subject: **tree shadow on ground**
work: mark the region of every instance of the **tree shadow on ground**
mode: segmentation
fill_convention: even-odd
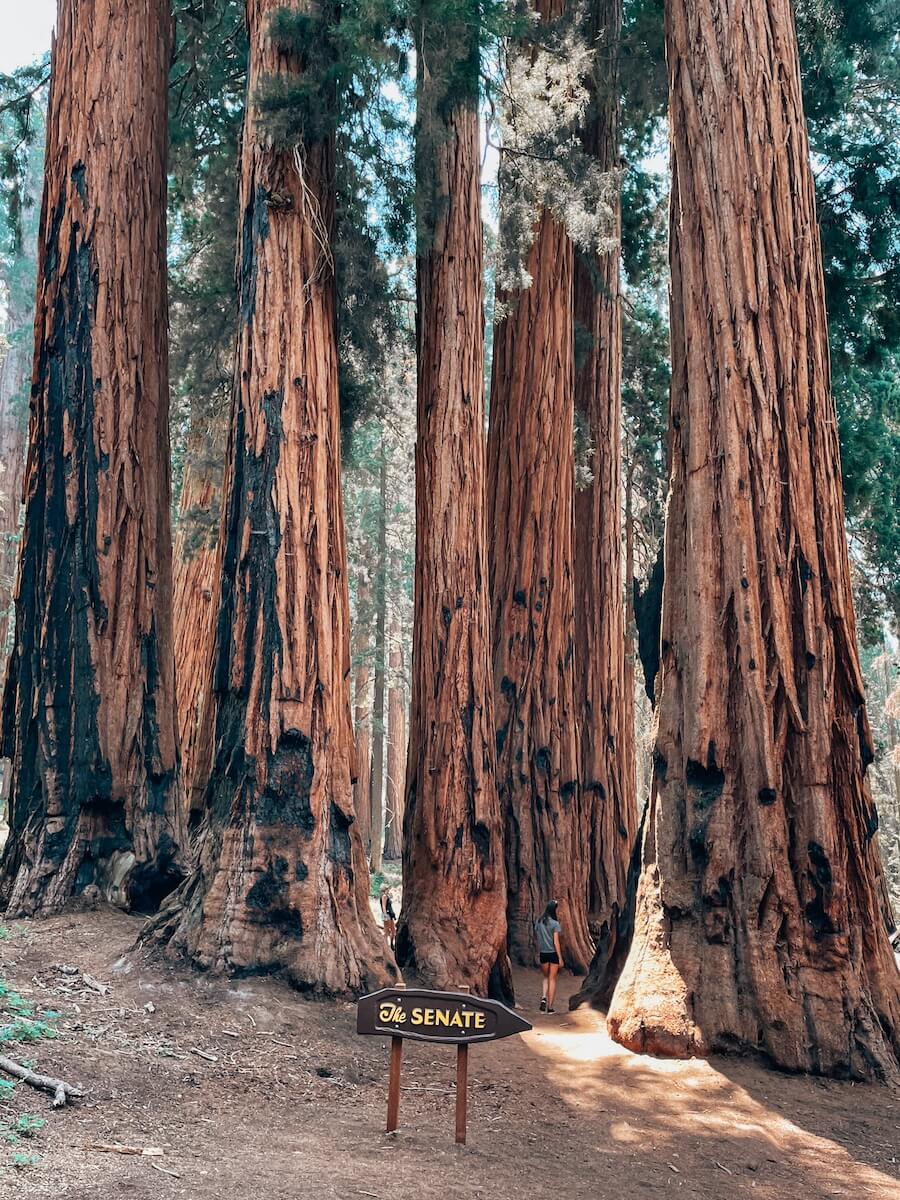
[[[879,1197],[900,1200],[900,1106],[888,1088],[786,1075],[747,1059],[663,1060],[628,1052],[608,1039],[603,1016],[584,1007],[562,1019],[535,1016],[535,1031],[522,1039],[525,1051],[536,1058],[549,1088],[555,1090],[560,1110],[575,1119],[600,1153],[591,1168],[597,1183],[616,1177],[627,1180],[625,1196],[643,1197],[661,1188],[681,1194],[725,1198],[747,1195],[783,1200],[787,1197]]]

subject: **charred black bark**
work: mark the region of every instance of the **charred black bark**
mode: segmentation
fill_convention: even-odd
[[[660,664],[660,637],[664,572],[664,546],[660,544],[656,559],[646,584],[642,589],[638,580],[634,580],[633,604],[638,641],[638,654],[643,668],[645,692],[651,704],[655,706],[655,686]]]
[[[628,870],[624,906],[615,908],[610,923],[604,925],[596,934],[596,949],[582,987],[569,999],[569,1008],[574,1009],[585,1003],[605,1013],[611,1002],[614,990],[626,962],[633,937],[635,925],[637,892],[641,866],[641,850],[648,807],[645,802]]]
[[[134,853],[136,846],[123,797],[114,795],[112,767],[101,746],[100,702],[94,647],[111,619],[101,594],[97,528],[100,480],[108,486],[109,458],[96,449],[94,398],[104,381],[94,375],[92,345],[98,274],[90,240],[79,240],[77,226],[71,225],[62,273],[58,241],[65,214],[63,202],[53,211],[47,236],[42,285],[53,298],[52,336],[39,345],[32,397],[41,404],[32,433],[32,466],[16,608],[16,635],[3,696],[2,754],[13,761],[13,783],[9,801],[9,836],[0,866],[0,897],[15,913],[57,908],[67,897],[92,887],[109,890],[111,863]],[[158,769],[161,759],[156,704],[158,647],[153,627],[142,648],[146,675],[142,721],[148,810],[161,816],[176,781],[174,769]],[[137,862],[129,872],[128,904],[138,911],[151,911],[184,877],[182,854],[170,832],[163,831],[151,859]],[[59,889],[59,902],[45,903],[45,883],[59,873],[72,881]],[[73,179],[83,196],[84,183],[73,170]]]

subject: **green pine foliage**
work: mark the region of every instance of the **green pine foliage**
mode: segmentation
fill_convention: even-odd
[[[398,336],[398,292],[408,282],[400,265],[408,253],[413,196],[410,142],[411,90],[408,62],[409,41],[405,11],[392,0],[354,0],[338,7],[327,5],[311,13],[280,9],[272,20],[270,36],[301,65],[297,75],[264,78],[255,99],[265,131],[276,147],[304,155],[304,148],[326,138],[335,137],[336,232],[333,247],[338,296],[338,329],[341,348],[340,392],[344,435],[375,403],[388,348]]]
[[[6,75],[0,74],[0,357],[16,346],[29,353],[33,335],[33,316],[37,263],[36,248],[43,165],[44,116],[47,98],[49,65],[46,57],[39,62]],[[27,422],[28,389],[23,387],[21,394],[13,398],[21,422]]]
[[[813,157],[824,264],[834,386],[840,425],[845,498],[859,576],[857,591],[863,614],[885,606],[900,629],[900,2],[896,0],[802,0],[796,5],[805,101]],[[878,644],[881,637],[879,620],[863,620],[862,633]]]
[[[186,457],[189,453],[196,469],[213,480],[221,479],[224,451],[223,431],[229,412],[237,311],[234,271],[238,213],[237,170],[246,85],[247,57],[243,4],[237,0],[175,0],[175,47],[170,78],[169,256],[171,417],[173,461],[173,497],[177,511]],[[217,536],[218,512],[200,509],[185,515],[188,549]]]
[[[896,628],[900,623],[900,284],[900,0],[797,0],[795,7],[823,252],[835,399],[838,407],[845,495],[863,636],[880,640],[880,613],[887,607]],[[666,264],[658,252],[662,172],[646,168],[664,158],[666,91],[663,34],[663,0],[626,0],[622,55],[625,178],[623,210],[623,260],[629,286],[637,279],[646,299],[659,298],[658,312],[665,321]],[[663,340],[630,329],[626,310],[626,358],[629,340],[638,339],[638,353],[651,356],[642,369],[662,379],[666,354]],[[646,500],[653,507],[655,486]]]
[[[0,73],[0,261],[4,266],[4,279],[8,278],[10,265],[21,250],[28,211],[33,208],[33,197],[28,186],[29,167],[33,160],[31,153],[35,143],[43,137],[43,119],[49,79],[49,60],[45,55],[40,61],[7,74]]]
[[[610,48],[591,43],[588,31],[588,6],[575,2],[556,20],[540,21],[530,5],[513,1],[510,24],[500,43],[497,69],[491,77],[493,118],[488,132],[499,152],[500,233],[495,266],[499,288],[511,293],[532,285],[525,266],[541,210],[551,211],[581,251],[602,253],[611,247],[615,200],[621,182],[618,171],[601,171],[595,158],[583,148],[583,131],[592,109],[591,83],[601,79],[603,56]]]

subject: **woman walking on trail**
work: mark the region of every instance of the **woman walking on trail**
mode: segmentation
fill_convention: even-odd
[[[383,930],[392,951],[395,949],[396,925],[396,913],[393,905],[391,892],[389,887],[386,885],[381,888],[380,900],[383,922]]]
[[[535,929],[543,978],[540,1008],[542,1012],[555,1013],[554,1004],[558,972],[564,964],[560,942],[561,926],[557,918],[558,905],[556,901],[551,901],[547,905],[541,917],[535,923]]]

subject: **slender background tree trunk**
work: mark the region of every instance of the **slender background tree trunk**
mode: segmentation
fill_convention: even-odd
[[[95,884],[115,902],[150,908],[181,879],[181,817],[175,709],[169,473],[166,295],[166,119],[171,17],[164,0],[114,8],[84,0],[59,7],[47,126],[25,519],[16,609],[16,636],[4,694],[3,751],[12,759],[11,830],[1,872],[10,914],[58,910],[73,894]]]
[[[32,347],[25,341],[19,340],[12,343],[0,359],[0,461],[3,465],[0,481],[0,680],[5,676],[10,638],[13,627],[13,606],[17,564],[28,424],[27,413]],[[6,316],[8,329],[17,331],[25,317],[12,303]]]
[[[576,324],[590,337],[589,348],[575,376],[575,402],[593,446],[591,486],[575,493],[575,559],[576,696],[581,740],[581,788],[589,823],[588,915],[597,947],[582,995],[608,1000],[628,948],[619,931],[624,919],[626,876],[636,830],[633,679],[626,666],[626,639],[621,544],[621,338],[619,221],[612,232],[617,244],[608,253],[590,258],[576,251],[574,266],[574,307]],[[622,0],[593,0],[588,33],[596,56],[590,110],[584,138],[584,147],[604,173],[618,170],[619,43],[622,21]]]
[[[177,710],[183,786],[188,819],[192,824],[200,819],[212,763],[214,724],[214,705],[212,697],[215,632],[221,563],[218,541],[211,534],[211,529],[220,530],[221,484],[215,473],[204,469],[202,452],[189,453],[180,500],[180,516],[174,550],[174,618]],[[213,442],[224,457],[224,428]]]
[[[200,848],[200,866],[171,912],[172,944],[206,968],[281,971],[298,987],[328,993],[353,992],[383,984],[393,975],[393,962],[369,909],[367,866],[354,817],[351,780],[354,749],[350,705],[349,605],[341,487],[334,273],[330,250],[334,210],[334,139],[328,135],[281,151],[260,121],[259,90],[279,75],[286,86],[303,79],[301,61],[269,31],[274,13],[284,20],[285,0],[250,0],[247,9],[250,73],[241,165],[240,323],[225,489],[223,566],[217,631],[216,746]],[[326,17],[320,15],[324,54]],[[295,2],[288,12],[307,12]]]
[[[355,755],[354,804],[358,827],[365,854],[369,854],[371,842],[371,709],[369,616],[370,586],[367,577],[361,576],[357,585],[357,605],[356,624],[353,632],[354,642],[354,660],[356,664],[354,692],[355,696],[354,722],[355,728]]]
[[[667,517],[661,675],[655,778],[645,837],[634,945],[608,1017],[612,1036],[633,1049],[680,1055],[727,1050],[757,1050],[780,1067],[846,1077],[900,1077],[900,977],[885,931],[876,814],[864,779],[872,748],[858,659],[840,479],[836,416],[831,395],[822,267],[792,11],[788,0],[762,0],[750,7],[727,0],[667,0],[667,30],[672,142],[672,309],[671,490]]]
[[[0,686],[5,678],[13,628],[14,600],[20,529],[27,434],[27,407],[30,382],[31,345],[20,339],[11,342],[5,353],[0,352],[0,463],[4,464],[0,482]],[[4,827],[10,785],[11,763],[3,761],[0,785],[0,827]],[[26,317],[11,298],[7,312],[6,331],[18,331]],[[24,251],[29,257],[30,246]]]
[[[501,818],[496,789],[486,549],[482,245],[478,114],[479,42],[476,8],[462,2],[452,25],[428,1],[417,12],[418,63],[417,160],[417,322],[418,362],[416,472],[416,564],[410,728],[403,852],[404,893],[397,943],[398,959],[438,986],[469,985],[475,993],[512,994],[506,946],[505,891]],[[442,77],[449,71],[466,96],[449,100]],[[437,77],[431,75],[431,63],[441,66]]]

